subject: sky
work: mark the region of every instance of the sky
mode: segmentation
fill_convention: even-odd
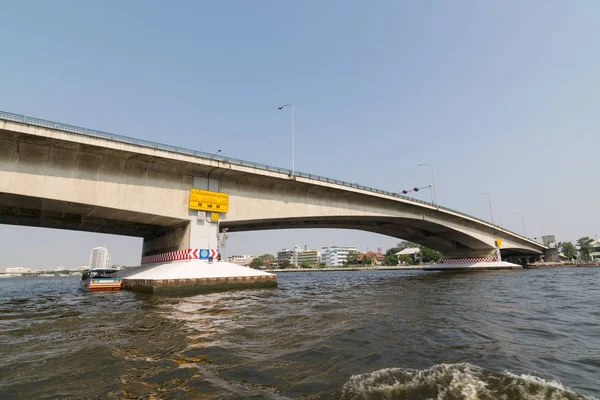
[[[279,104],[295,104],[295,169],[391,191],[431,184],[430,170],[417,165],[430,162],[434,167],[438,203],[489,220],[488,200],[476,193],[489,192],[495,221],[522,234],[520,212],[524,216],[528,237],[553,234],[561,241],[600,234],[600,216],[597,154],[600,148],[600,46],[599,1],[576,1],[347,1],[109,1],[100,2],[8,0],[2,6],[0,73],[0,110],[211,152],[222,149],[222,155],[283,167],[291,168],[290,110],[277,111]],[[139,263],[141,239],[109,235],[0,225],[0,267],[22,266],[31,268],[86,265],[91,247],[107,246],[115,263],[131,265]],[[355,230],[295,230],[231,233],[224,254],[260,254],[296,246],[355,245],[362,250],[393,247],[399,240]],[[424,189],[415,196],[428,201],[430,193]]]

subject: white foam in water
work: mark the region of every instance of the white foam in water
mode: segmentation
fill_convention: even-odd
[[[518,375],[514,374],[509,371],[505,371],[504,373],[509,376],[526,381],[536,384],[542,384],[547,385],[554,388],[562,390],[566,390],[562,384],[557,381],[547,381],[540,378],[536,376],[527,374],[522,374]]]
[[[547,381],[541,378],[528,374],[517,375],[511,372],[495,373],[467,363],[460,364],[440,364],[423,370],[396,368],[384,369],[370,373],[352,376],[343,387],[342,400],[394,399],[403,400],[416,398],[421,399],[444,400],[456,399],[473,400],[490,400],[494,399],[507,400],[562,400],[593,399],[567,390],[558,381]]]

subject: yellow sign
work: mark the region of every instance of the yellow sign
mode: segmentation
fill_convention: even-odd
[[[224,213],[228,211],[228,194],[195,189],[190,189],[189,209],[211,211],[215,213],[223,212]]]
[[[495,240],[496,244],[496,245],[498,248],[502,246],[502,240],[499,238]]]
[[[218,222],[219,218],[219,214],[216,212],[212,212],[211,215],[211,222]]]

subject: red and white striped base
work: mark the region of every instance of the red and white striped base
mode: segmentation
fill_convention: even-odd
[[[181,250],[165,253],[142,257],[141,264],[147,264],[154,263],[175,261],[193,259],[200,259],[200,249],[187,249],[185,250]],[[210,249],[209,253],[214,259],[218,255],[218,251],[214,249]]]
[[[488,257],[484,258],[471,258],[451,259],[444,259],[439,262],[441,263],[456,263],[477,262],[494,262],[501,261],[497,258],[493,257]]]

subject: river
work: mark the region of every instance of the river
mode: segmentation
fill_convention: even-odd
[[[600,398],[600,268],[557,269],[469,273],[430,273],[419,271],[381,271],[280,273],[278,289],[247,290],[180,297],[170,297],[129,292],[79,293],[77,277],[0,279],[0,399],[79,399],[83,398],[136,399],[460,399],[569,399]]]

